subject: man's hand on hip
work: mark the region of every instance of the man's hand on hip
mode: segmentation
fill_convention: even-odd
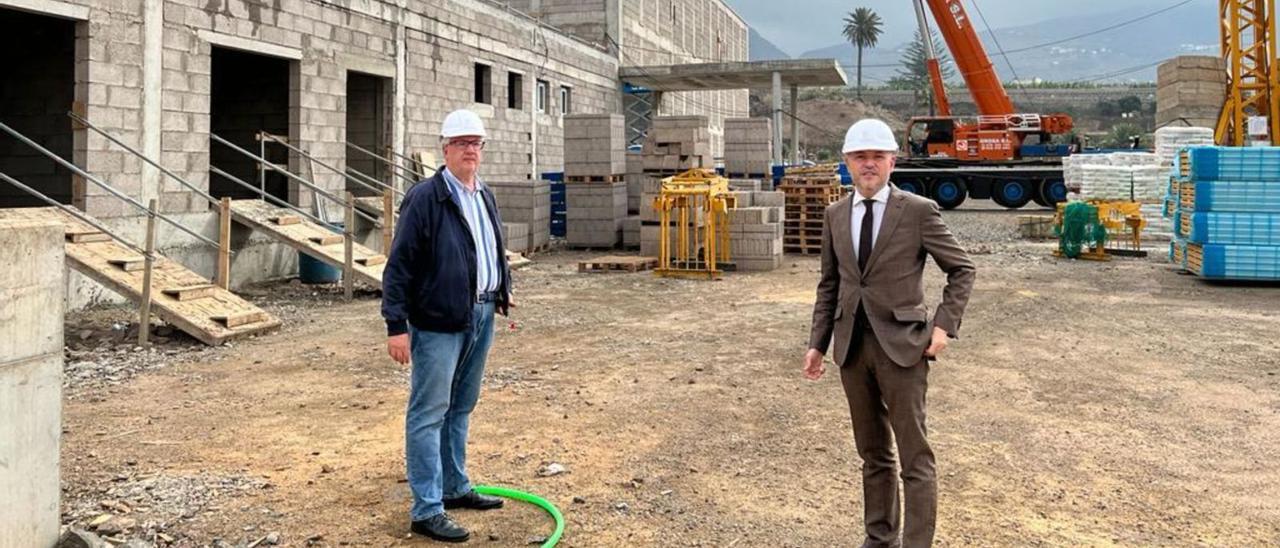
[[[927,358],[935,358],[946,348],[949,343],[949,337],[946,331],[936,325],[933,329],[931,344],[925,349],[924,356]]]
[[[410,360],[409,334],[405,333],[388,337],[387,345],[388,353],[395,362],[402,364],[407,364]]]
[[[825,371],[825,366],[823,362],[823,353],[815,349],[809,349],[804,356],[804,362],[803,373],[806,378],[810,380],[817,380],[821,378]]]

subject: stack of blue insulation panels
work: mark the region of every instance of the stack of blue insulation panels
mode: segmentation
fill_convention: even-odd
[[[1190,147],[1178,154],[1169,184],[1165,212],[1173,218],[1176,236],[1170,245],[1170,260],[1184,269],[1206,279],[1280,280],[1280,147]]]

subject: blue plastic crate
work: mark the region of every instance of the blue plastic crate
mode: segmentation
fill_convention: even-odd
[[[1204,244],[1275,245],[1280,245],[1280,215],[1273,214],[1218,212],[1190,212],[1182,210],[1180,222],[1183,227],[1182,234],[1191,243]]]
[[[1252,180],[1257,181],[1280,181],[1280,147],[1226,147],[1205,146],[1183,148],[1175,164],[1175,174],[1179,179],[1197,181],[1207,180],[1226,181]],[[1181,158],[1184,154],[1188,157],[1185,163]]]
[[[1202,245],[1190,244],[1187,249],[1188,261],[1192,272],[1204,278],[1219,279],[1254,280],[1280,281],[1280,246],[1257,246],[1214,244]]]

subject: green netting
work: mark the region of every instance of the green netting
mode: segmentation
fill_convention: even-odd
[[[1062,224],[1055,229],[1059,238],[1059,246],[1063,255],[1070,258],[1078,258],[1087,245],[1097,249],[1102,249],[1105,245],[1107,238],[1107,233],[1105,228],[1099,220],[1097,207],[1081,201],[1076,201],[1068,204],[1063,208]]]

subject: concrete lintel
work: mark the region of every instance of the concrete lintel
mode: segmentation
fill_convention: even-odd
[[[90,7],[77,5],[59,0],[0,0],[0,7],[14,9],[43,15],[47,15],[76,20],[88,21],[90,13]]]
[[[215,46],[239,50],[251,53],[260,54],[292,60],[302,60],[303,54],[301,49],[278,45],[260,41],[201,29],[197,31],[197,36]]]
[[[340,64],[349,70],[393,80],[396,76],[397,67],[395,61],[377,59],[346,53],[338,53],[338,59]]]

